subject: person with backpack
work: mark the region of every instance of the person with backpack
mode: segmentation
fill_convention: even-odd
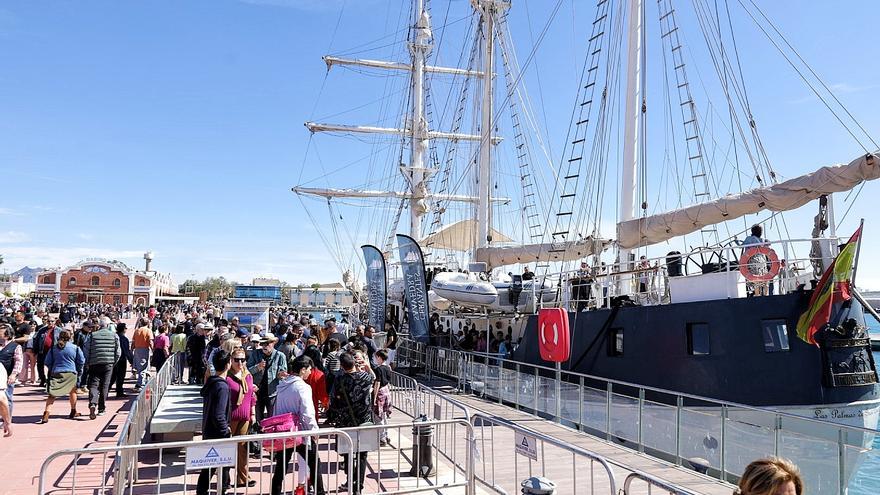
[[[229,421],[230,409],[230,390],[226,378],[231,362],[231,355],[222,349],[214,354],[212,363],[218,374],[208,377],[200,392],[203,399],[202,424],[202,437],[204,440],[230,438],[231,432]],[[202,469],[198,477],[196,495],[208,495],[210,479],[216,469]],[[219,468],[217,488],[218,495],[224,495],[229,485],[229,468]]]
[[[47,351],[46,362],[49,372],[48,396],[40,424],[44,424],[49,421],[50,409],[56,398],[68,396],[71,409],[68,418],[73,419],[79,415],[76,410],[77,394],[77,379],[85,364],[85,358],[80,348],[71,342],[72,334],[70,330],[64,329],[59,332],[57,342]]]
[[[153,349],[153,335],[148,320],[141,318],[138,322],[137,327],[133,335],[131,344],[134,360],[134,367],[137,374],[136,391],[139,391],[146,383],[150,368],[150,356]]]
[[[388,362],[388,349],[381,349],[376,352],[375,358],[376,366],[374,369],[376,379],[373,384],[373,411],[376,424],[387,425],[392,412],[392,398],[390,388],[390,384],[392,377],[392,370]],[[380,430],[380,446],[386,446],[389,442],[387,430]]]
[[[342,373],[335,378],[328,413],[328,422],[339,428],[357,427],[372,422],[372,394],[375,375],[362,351],[356,350],[341,354],[339,358]],[[350,479],[339,488],[354,494],[362,492],[366,469],[368,451],[354,453],[353,459],[348,459],[348,454],[343,454],[344,462],[353,462],[351,466],[354,479]]]
[[[313,371],[314,363],[308,356],[301,356],[289,362],[288,368],[289,374],[278,384],[274,415],[292,414],[294,418],[298,420],[296,431],[311,431],[318,430],[317,418],[312,395],[312,390],[307,381]],[[323,480],[320,474],[317,442],[306,436],[302,443],[293,448],[288,448],[275,453],[275,461],[276,465],[271,484],[271,495],[280,495],[288,465],[295,452],[304,458],[309,469],[310,484],[315,488],[315,495],[326,495]]]
[[[75,332],[73,336],[73,343],[82,351],[86,361],[86,364],[81,371],[78,378],[77,385],[78,393],[87,393],[90,376],[89,364],[88,356],[89,344],[92,332],[95,328],[95,324],[90,320],[84,321],[79,331]]]
[[[34,338],[34,343],[37,354],[37,372],[39,379],[39,386],[42,388],[46,386],[47,380],[45,369],[45,360],[46,356],[50,351],[57,340],[61,327],[57,326],[57,317],[49,316],[46,321],[46,325],[39,328]]]
[[[195,333],[188,338],[186,346],[187,358],[189,366],[189,380],[190,384],[200,384],[204,382],[206,366],[203,360],[203,355],[206,349],[206,325],[203,323],[198,323],[195,327]]]
[[[114,366],[110,387],[113,388],[115,384],[115,398],[125,398],[124,387],[124,383],[126,372],[129,368],[129,365],[133,367],[134,359],[129,340],[125,334],[128,326],[123,322],[116,323],[116,332],[119,342],[120,350],[120,354]]]
[[[5,390],[10,416],[12,415],[13,409],[13,395],[15,382],[23,367],[24,357],[23,349],[21,345],[14,341],[14,334],[11,325],[4,325],[0,331],[0,362],[5,370],[8,377],[6,381],[0,383],[0,390]]]

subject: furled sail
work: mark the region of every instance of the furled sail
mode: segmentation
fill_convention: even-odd
[[[419,241],[419,244],[427,249],[446,249],[456,251],[467,251],[473,248],[477,234],[476,220],[470,219],[466,219],[448,225]],[[493,238],[493,242],[512,242],[513,240],[504,234],[492,228],[490,232]]]
[[[557,261],[570,261],[601,252],[610,244],[610,240],[598,239],[589,236],[586,239],[570,242],[533,244],[507,247],[494,247],[478,248],[475,255],[476,261],[485,262],[490,268],[495,267],[521,263],[527,263]]]
[[[631,248],[659,243],[671,238],[688,234],[705,227],[765,210],[780,212],[795,209],[823,195],[850,190],[864,181],[877,179],[880,175],[880,150],[859,158],[846,165],[825,166],[814,172],[773,185],[734,195],[728,195],[708,202],[654,215],[618,223],[618,245],[623,248]]]

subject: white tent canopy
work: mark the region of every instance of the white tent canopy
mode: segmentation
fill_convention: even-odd
[[[672,238],[692,233],[706,226],[716,224],[765,210],[780,212],[795,209],[823,195],[850,190],[864,181],[877,179],[880,175],[880,151],[860,157],[846,165],[825,166],[814,172],[773,185],[734,195],[729,195],[704,203],[645,217],[618,223],[618,242],[621,248],[632,248],[659,243]]]

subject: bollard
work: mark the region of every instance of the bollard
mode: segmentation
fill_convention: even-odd
[[[548,479],[536,476],[535,477],[531,477],[521,482],[521,493],[524,495],[556,495],[556,487],[555,483]]]
[[[413,436],[412,457],[412,468],[409,473],[410,476],[416,476],[427,477],[435,473],[435,468],[432,454],[433,434],[433,426],[426,424],[419,424],[428,422],[427,416],[423,414],[413,420],[413,425],[412,432]]]

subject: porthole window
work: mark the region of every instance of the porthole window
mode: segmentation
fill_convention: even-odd
[[[69,286],[76,286],[76,280],[74,277],[70,277],[68,283]]]
[[[765,352],[783,352],[790,351],[786,320],[782,319],[761,320],[762,332]]]
[[[710,354],[710,346],[709,325],[706,323],[687,323],[687,347],[689,355],[701,356]]]

